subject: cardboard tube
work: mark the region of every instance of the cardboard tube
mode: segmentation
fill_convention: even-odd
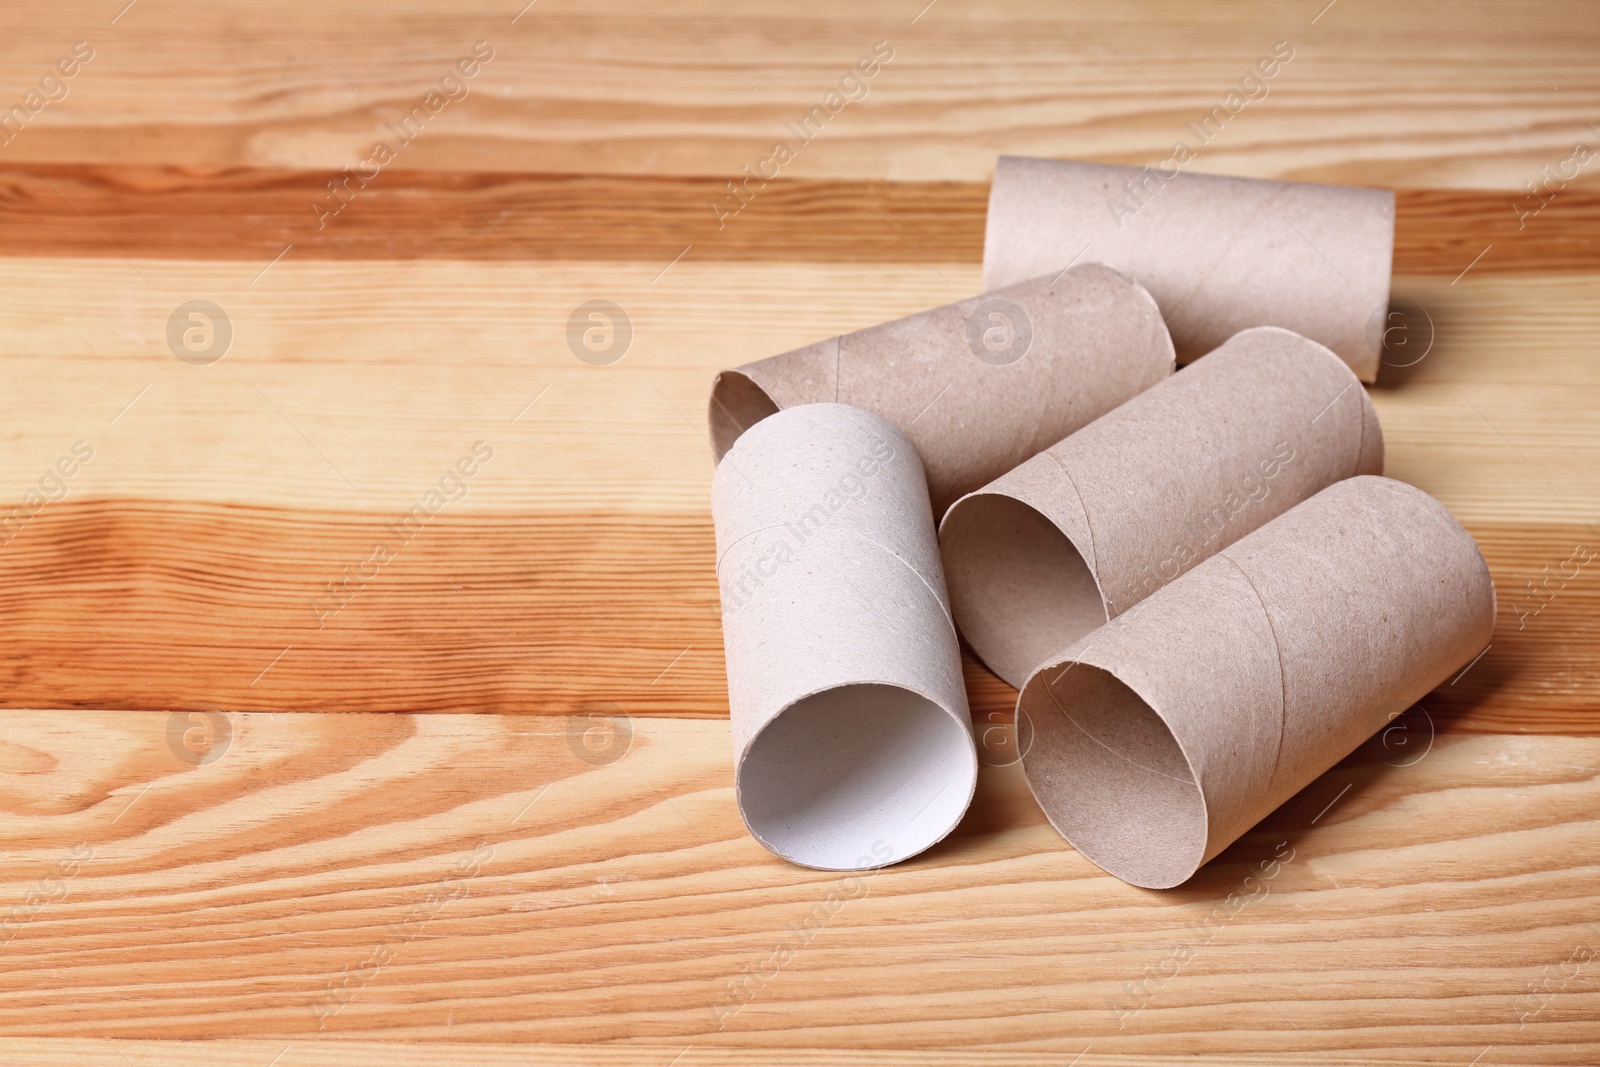
[[[867,869],[912,856],[943,838],[962,818],[976,785],[977,761],[954,626],[951,621],[921,462],[907,439],[886,421],[866,411],[835,403],[797,406],[765,419],[744,434],[715,471],[712,494],[739,810],[752,834],[771,852],[804,866],[830,870]]]
[[[1477,545],[1442,505],[1418,489],[1389,479],[1365,476],[1337,483],[1235,543],[1052,659],[1025,684],[1017,708],[1031,741],[1022,759],[1027,782],[1053,824],[1085,857],[1124,881],[1154,889],[1179,885],[1257,822],[1477,655],[1488,643],[1495,616],[1495,593]]]
[[[1119,614],[1199,562],[1339,479],[1382,472],[1383,442],[1374,408],[1351,370],[1324,346],[1286,330],[1263,326],[1241,332],[1221,347],[952,506],[939,530],[956,623],[978,656],[1006,681],[1019,688],[1041,661]]]
[[[719,459],[748,428],[779,410],[806,403],[839,402],[867,409],[891,422],[909,438],[922,457],[935,515],[957,499],[1170,374],[1174,365],[1173,346],[1154,302],[1141,287],[1106,267],[1091,263],[1063,272],[1059,263],[1050,275],[812,345],[721,373],[713,386],[709,407],[710,437]]]
[[[1363,381],[1375,381],[1387,322],[1396,204],[1392,191],[1179,172],[1177,166],[1140,168],[1004,156],[998,161],[989,199],[984,257],[984,288],[998,288],[1078,262],[1098,261],[1115,268],[1146,287],[1158,303],[1172,335],[1180,363],[1196,359],[1242,329],[1266,324],[1292,329],[1324,344],[1349,364]]]

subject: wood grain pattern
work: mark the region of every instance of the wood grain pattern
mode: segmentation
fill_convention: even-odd
[[[367,185],[338,194],[349,203],[336,217],[319,215],[335,202],[327,186],[347,179],[339,172],[249,168],[225,171],[131,166],[13,166],[0,170],[0,238],[8,254],[269,262],[289,247],[295,259],[437,259],[561,261],[771,261],[778,247],[788,262],[907,263],[981,263],[988,188],[986,183],[783,178],[730,193],[724,178],[389,170]],[[1498,190],[1398,189],[1394,263],[1397,274],[1456,276],[1469,266],[1480,274],[1600,270],[1600,190],[1566,183],[1534,198]]]
[[[614,702],[632,714],[727,714],[706,499],[711,458],[697,420],[716,369],[938,302],[977,286],[975,266],[680,264],[660,280],[605,264],[569,262],[546,284],[520,263],[282,263],[254,286],[245,267],[230,279],[176,262],[116,260],[0,260],[0,313],[11,328],[0,342],[15,391],[0,397],[0,486],[9,502],[0,560],[0,702],[4,706],[569,712],[592,701]],[[1448,729],[1593,733],[1599,684],[1595,570],[1567,562],[1577,544],[1600,545],[1600,424],[1600,373],[1590,335],[1600,275],[1400,278],[1411,346],[1374,390],[1392,473],[1441,497],[1481,539],[1502,593],[1497,645],[1470,675],[1426,704]],[[635,349],[613,367],[586,367],[568,351],[563,327],[572,307],[600,293],[624,303],[636,323]],[[225,304],[235,324],[235,346],[220,363],[196,368],[174,359],[162,335],[171,307],[201,293]],[[480,439],[495,450],[464,492],[377,566],[373,548],[396,541],[387,531]],[[10,521],[46,472],[80,438],[96,449],[57,501]],[[1011,689],[975,668],[972,699],[981,716],[1010,709]]]
[[[785,169],[789,177],[984,181],[1001,150],[1142,164],[1165,158],[1188,124],[1210,113],[1279,39],[1291,44],[1295,58],[1201,151],[1198,166],[1221,172],[1403,187],[1471,187],[1515,190],[1564,158],[1600,112],[1600,13],[1582,0],[1425,5],[1343,0],[1335,7],[1254,0],[1200,6],[1177,0],[988,3],[980,0],[832,0],[797,11],[761,4],[729,9],[704,1],[542,0],[532,9],[504,0],[440,4],[274,0],[274,5],[145,0],[112,23],[121,5],[98,0],[7,11],[0,80],[17,97],[80,38],[97,50],[62,102],[47,109],[2,150],[10,161],[337,168],[359,162],[478,39],[496,49],[464,100],[450,105],[403,152],[399,165],[426,169],[733,176],[771,156],[773,145],[879,40],[895,48],[894,60]]]
[[[262,266],[244,263],[0,258],[0,348],[9,387],[0,398],[0,501],[19,502],[76,439],[97,450],[72,482],[69,499],[110,498],[245,504],[294,509],[401,515],[478,439],[493,445],[496,456],[448,514],[588,511],[704,517],[711,464],[702,411],[716,371],[968,295],[979,287],[977,265],[681,264],[568,262],[542,279],[521,262],[280,262],[252,285]],[[1459,279],[1407,276],[1396,279],[1396,296],[1419,309],[1408,328],[1427,354],[1412,367],[1385,367],[1373,396],[1385,432],[1389,472],[1434,494],[1466,521],[1590,522],[1600,488],[1600,366],[1592,347],[1600,273],[1476,276]],[[219,303],[233,323],[233,346],[221,361],[199,368],[176,360],[164,335],[174,308],[195,297]],[[604,368],[580,363],[568,346],[566,327],[575,308],[596,297],[618,302],[633,322],[633,343],[622,360]]]
[[[1408,748],[1381,735],[1295,798],[1180,890],[1140,891],[1096,871],[1045,825],[1014,766],[985,768],[974,810],[952,838],[925,856],[858,880],[795,868],[766,854],[742,830],[730,796],[726,725],[712,721],[232,714],[227,739],[184,746],[181,714],[13,712],[0,716],[4,923],[0,1034],[85,1038],[277,1038],[282,1045],[343,1036],[467,1042],[641,1042],[653,1048],[865,1048],[896,1054],[949,1046],[1071,1058],[1090,1044],[1098,1055],[1149,1056],[1175,1051],[1293,1061],[1414,1059],[1422,1041],[1441,1062],[1467,1062],[1491,1045],[1498,1062],[1582,1063],[1600,1034],[1592,966],[1542,989],[1576,945],[1600,946],[1590,901],[1600,850],[1600,740],[1565,738],[1425,738],[1418,719]],[[768,958],[795,941],[780,967]]]
[[[436,517],[406,542],[396,537],[392,516],[98,500],[51,505],[0,556],[0,706],[92,708],[575,713],[592,706],[619,706],[629,714],[727,715],[712,529],[708,520],[546,513]],[[1585,562],[1582,547],[1600,561],[1600,527],[1561,524],[1471,523],[1500,593],[1493,647],[1471,671],[1422,702],[1443,730],[1600,734],[1600,562]],[[974,716],[1009,716],[1016,692],[974,663],[968,668]],[[373,563],[374,545],[393,546],[393,560]]]
[[[464,1067],[633,1067],[733,1067],[749,1063],[752,1054],[747,1049],[645,1044],[609,1045],[561,1045],[506,1042],[494,1045],[436,1041],[422,1043],[342,1039],[325,1041],[209,1040],[201,1041],[11,1038],[4,1045],[15,1054],[40,1062],[69,1062],[78,1067],[162,1067],[192,1064],[199,1060],[222,1067],[340,1067],[352,1063],[374,1062],[393,1067],[447,1063]],[[901,1050],[850,1049],[849,1061],[872,1067],[1035,1067],[1060,1065],[1062,1054],[966,1049],[956,1052],[926,1048]],[[1312,1063],[1327,1067],[1369,1067],[1370,1059],[1325,1053],[1312,1058],[1275,1054],[1184,1055],[1181,1062],[1199,1067],[1231,1067],[1235,1064],[1279,1064]],[[762,1050],[762,1061],[798,1067],[825,1067],[840,1061],[840,1049]],[[1094,1052],[1080,1060],[1087,1067],[1135,1067],[1180,1062],[1157,1054],[1120,1055]],[[1432,1067],[1442,1060],[1397,1054],[1382,1061],[1394,1067]],[[1474,1067],[1499,1067],[1519,1061],[1502,1058],[1493,1047]],[[1413,1055],[1426,1056],[1427,1050],[1409,1050]]]
[[[0,704],[0,1062],[79,1065],[488,1065],[975,1064],[1594,1064],[1600,1051],[1595,874],[1600,868],[1600,577],[1573,549],[1600,544],[1600,186],[1594,168],[1527,198],[1581,143],[1600,147],[1600,9],[1582,0],[1434,4],[1008,0],[827,0],[801,8],[682,1],[66,0],[0,10]],[[711,465],[701,409],[714,371],[976,292],[987,182],[997,152],[1153,164],[1280,39],[1294,59],[1198,153],[1193,170],[1397,188],[1394,344],[1375,388],[1391,473],[1438,495],[1478,536],[1499,585],[1499,622],[1488,653],[1280,809],[1178,891],[1139,891],[1098,872],[1047,827],[1016,771],[1009,688],[969,659],[966,672],[985,767],[974,807],[954,837],[910,863],[855,881],[782,864],[749,839],[734,810],[706,496]],[[895,55],[735,216],[711,207],[879,40]],[[480,39],[494,58],[334,216],[313,209]],[[375,573],[329,593],[480,441],[494,456]],[[566,341],[573,309],[594,298],[622,305],[634,336],[620,363],[586,366]],[[226,357],[205,367],[179,361],[166,338],[175,308],[195,298],[218,303],[233,332]],[[95,54],[36,115],[10,110],[80,40]],[[79,441],[94,456],[55,478]]]

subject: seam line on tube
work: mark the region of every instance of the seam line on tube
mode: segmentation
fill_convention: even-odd
[[[714,384],[710,402],[723,412],[733,424],[739,428],[739,436],[751,428],[743,424],[743,421],[739,418],[721,401]],[[715,458],[719,463],[726,451],[718,450],[716,445],[713,441],[712,447]]]
[[[1360,394],[1356,397],[1353,417],[1356,423],[1357,432],[1354,436],[1355,441],[1354,454],[1349,465],[1349,472],[1344,478],[1354,477],[1359,474],[1361,459],[1364,453],[1365,443],[1364,392],[1359,377],[1344,386],[1311,420],[1308,425],[1313,425],[1354,388]],[[1340,364],[1343,369],[1354,374],[1341,358],[1328,351]]]
[[[916,577],[926,587],[939,605],[946,619],[952,634],[959,644],[959,632],[955,624],[945,597],[941,595],[927,578],[904,558],[884,545],[867,536],[856,531],[841,528],[841,532],[848,534],[876,547],[887,555],[896,560]]]
[[[1364,397],[1365,391],[1358,378],[1356,387],[1363,395],[1357,397],[1355,408],[1354,417],[1357,423],[1358,432],[1356,436],[1357,443],[1349,477],[1354,477],[1360,474],[1360,464],[1365,451],[1366,426],[1365,407],[1362,401]]]
[[[1044,454],[1048,455],[1066,478],[1074,492],[1089,540],[1089,567],[1096,586],[1096,591],[1105,601],[1098,576],[1098,556],[1096,542],[1090,517],[1075,480],[1065,464],[1051,449],[1047,449]]]
[[[757,528],[746,532],[727,545],[718,556],[714,568],[716,574],[720,577],[726,555],[736,546],[758,534],[772,530],[779,530],[788,528],[783,524],[775,524]]]
[[[840,403],[841,385],[840,377],[842,368],[842,343],[843,335],[835,337],[835,390],[834,403]]]
[[[1268,780],[1275,787],[1281,758],[1287,705],[1286,692],[1286,680],[1281,644],[1264,600],[1254,582],[1240,564],[1226,555],[1224,551],[1217,554],[1236,570],[1250,588],[1262,611],[1262,616],[1273,639],[1280,682],[1280,698],[1279,713],[1276,720],[1276,740],[1274,758]]]
[[[1064,707],[1054,693],[1053,683],[1047,683],[1045,688],[1052,701],[1061,713],[1075,728],[1092,742],[1123,761],[1144,771],[1183,784],[1187,784],[1187,780],[1166,773],[1145,765],[1121,752],[1102,741],[1084,728]],[[1120,684],[1127,685],[1111,671],[1106,672]],[[1142,701],[1145,699],[1129,686],[1128,688]],[[1092,663],[1082,664],[1104,670]],[[1166,722],[1162,720],[1164,728]],[[1160,715],[1156,713],[1158,720]]]
[[[920,571],[902,556],[879,542],[859,532],[842,527],[824,527],[825,530],[846,534],[872,545],[898,562],[914,575],[927,588],[941,608],[953,635],[959,640],[959,634],[945,598]],[[748,532],[731,542],[718,558],[715,570],[720,580],[723,561],[730,550],[737,545],[762,532],[788,529],[784,524],[762,527]]]
[[[1211,279],[1213,269],[1232,253],[1247,228],[1242,226],[1231,231],[1218,254],[1208,261],[1203,271],[1198,272],[1198,278],[1183,296],[1170,310],[1161,309],[1161,317],[1165,323],[1170,323],[1177,317],[1178,313]],[[1254,222],[1259,216],[1260,209],[1252,207],[1252,212],[1248,221]],[[1270,209],[1274,205],[1262,194],[1262,199]],[[1174,340],[1174,365],[1176,365],[1176,344]],[[1172,328],[1168,325],[1168,334],[1170,339]]]

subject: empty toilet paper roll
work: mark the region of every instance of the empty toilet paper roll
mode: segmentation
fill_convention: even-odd
[[[992,289],[1059,269],[1071,262],[1101,261],[1146,286],[1161,308],[1182,363],[1200,357],[1241,329],[1266,324],[1292,329],[1326,345],[1368,382],[1375,380],[1388,308],[1395,221],[1395,195],[1384,190],[1178,172],[1177,165],[1141,168],[1006,156],[998,160],[989,200],[984,256],[984,286]]]
[[[879,416],[844,404],[796,406],[762,421],[744,434],[715,471],[712,496],[739,810],[752,834],[769,850],[800,865],[829,870],[864,869],[907,858],[941,840],[962,818],[976,785],[977,761],[954,626],[950,616],[920,458],[904,436]]]
[[[780,409],[813,402],[840,402],[870,410],[900,428],[922,456],[932,503],[938,515],[953,501],[1170,374],[1175,362],[1170,338],[1150,294],[1115,271],[1094,263],[1063,272],[1059,263],[1048,276],[828,340],[719,374],[709,402],[710,438],[718,458],[748,429]]]
[[[1365,476],[1337,483],[1255,531],[1056,656],[1029,680],[1019,697],[1018,712],[1032,738],[1022,759],[1027,782],[1053,824],[1085,857],[1125,881],[1154,889],[1177,886],[1261,819],[1478,654],[1490,639],[1496,600],[1487,567],[1473,540],[1442,505],[1418,489],[1386,478]]]
[[[1374,408],[1350,369],[1325,347],[1287,330],[1263,326],[1242,332],[1214,351],[949,508],[939,531],[955,620],[975,653],[1002,678],[1019,688],[1039,663],[1219,550],[1337,480],[1382,471],[1384,445]]]

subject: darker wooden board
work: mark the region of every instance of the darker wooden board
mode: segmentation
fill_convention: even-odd
[[[396,541],[388,517],[207,504],[92,500],[51,505],[22,526],[0,551],[0,707],[374,711],[504,711],[568,714],[727,714],[711,523],[705,518],[543,513],[493,516],[441,516],[407,542]],[[1571,563],[1577,545],[1600,550],[1600,534],[1576,525],[1491,523],[1472,526],[1498,583],[1500,616],[1492,649],[1459,680],[1422,703],[1433,720],[1457,730],[1600,733],[1600,563]],[[1007,722],[1015,692],[974,663],[967,672],[974,713],[980,723]],[[379,543],[392,546],[393,559],[372,563]],[[373,576],[346,580],[347,567]]]
[[[0,249],[6,254],[154,257],[168,259],[270,259],[292,244],[295,258],[342,259],[574,260],[667,262],[685,251],[695,259],[881,262],[980,261],[988,186],[954,182],[906,183],[780,179],[747,191],[749,206],[741,210],[725,179],[386,170],[363,189],[353,178],[339,189],[345,207],[334,215],[329,183],[347,180],[338,172],[252,169],[210,171],[157,167],[24,166],[0,169]]]
[[[528,711],[567,714],[622,705],[629,713],[726,714],[710,521],[533,515],[432,522],[408,541],[396,535],[393,516],[317,515],[234,506],[91,501],[53,506],[30,520],[0,552],[0,632],[26,641],[5,640],[0,680],[7,706],[403,711]],[[393,559],[374,561],[377,545],[390,546]]]
[[[783,179],[731,190],[726,179],[385,170],[364,186],[343,172],[249,168],[210,171],[166,166],[38,165],[0,167],[0,253],[11,256],[79,256],[270,262],[287,248],[296,259],[620,260],[667,263],[677,257],[715,261],[980,262],[988,189],[985,183]],[[1456,275],[1468,266],[1482,272],[1600,270],[1600,191],[1569,187],[1558,192],[1535,214],[1539,201],[1500,191],[1403,189],[1398,192],[1395,273]]]

